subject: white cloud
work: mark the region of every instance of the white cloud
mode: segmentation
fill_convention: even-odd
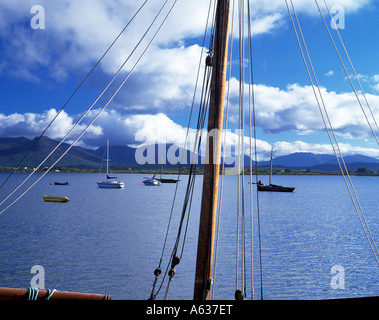
[[[371,87],[377,92],[379,92],[379,83],[378,83],[374,85]]]
[[[184,145],[187,129],[176,123],[166,115],[161,113],[154,115],[151,114],[124,116],[113,110],[111,111],[106,111],[103,118],[101,117],[97,123],[103,130],[103,136],[113,136],[112,141],[136,146],[142,144],[152,144],[156,143]],[[312,143],[300,141],[278,141],[272,144],[258,138],[257,141],[257,160],[268,160],[272,145],[274,147],[276,156],[297,152],[307,152],[333,154],[332,148],[330,144]],[[357,147],[345,142],[339,144],[341,150],[344,155],[359,153],[365,155],[379,158],[379,150],[371,147]],[[238,131],[229,128],[226,135],[226,140],[227,150],[234,152],[237,150],[238,142]],[[187,149],[192,149],[195,141],[196,130],[190,128],[187,143]],[[243,142],[245,155],[249,154],[250,146],[250,140],[245,131],[244,144]],[[201,153],[204,154],[206,137],[203,135]],[[254,141],[252,140],[252,145],[254,148]]]
[[[176,123],[163,114],[161,113],[156,115],[135,115],[125,118],[124,121],[125,127],[134,135],[135,143],[136,145],[145,144],[155,144],[159,143],[164,144],[176,144],[182,146],[184,145],[186,133],[186,129]]]
[[[201,49],[197,44],[189,47],[184,47],[160,49],[155,46],[151,50],[138,68],[138,72],[134,76],[133,81],[137,81],[140,83],[145,83],[143,90],[131,92],[128,96],[128,108],[133,108],[133,104],[137,102],[137,105],[145,105],[149,112],[164,110],[169,112],[171,107],[177,110],[183,108],[185,104],[189,104],[193,95]],[[150,97],[148,103],[146,103],[146,97]]]
[[[79,68],[86,70],[98,59],[144,1],[90,0],[70,0],[52,1],[42,0],[38,3],[45,8],[46,24],[46,30],[34,32],[30,27],[30,21],[33,16],[30,12],[30,8],[36,3],[32,0],[12,0],[1,3],[0,17],[2,34],[0,36],[7,44],[4,57],[8,60],[9,67],[6,72],[14,71],[15,76],[33,81],[37,80],[34,71],[36,67],[49,67],[49,74],[56,79],[64,79],[70,73]],[[185,39],[202,36],[208,11],[209,3],[203,0],[179,1],[156,40],[155,49],[156,59],[149,59],[150,62],[156,60],[165,53],[166,46],[175,47]],[[114,48],[109,54],[109,58],[105,59],[101,67],[106,73],[112,73],[129,54],[142,36],[160,8],[161,4],[156,2],[147,4]],[[288,22],[285,3],[281,0],[263,1],[255,0],[251,5],[253,16],[252,30],[254,35],[272,32]],[[354,12],[364,7],[372,1],[366,0],[329,1],[330,8],[335,4],[342,5],[346,12]],[[307,0],[299,0],[294,2],[299,13],[317,14],[317,8]],[[143,43],[146,43],[151,37],[152,32]],[[186,54],[186,52],[178,50],[178,54]]]
[[[112,144],[136,146],[142,144],[153,144],[157,143],[170,144],[175,144],[179,146],[184,146],[187,129],[176,123],[166,115],[161,113],[154,115],[150,114],[125,116],[114,110],[105,110],[88,133],[84,135],[79,144],[84,147],[90,147],[94,148],[105,144],[106,139],[110,139]],[[57,113],[53,108],[41,114],[28,113],[22,114],[13,114],[6,116],[0,113],[0,135],[10,137],[26,136],[31,139],[39,135]],[[272,146],[274,147],[276,156],[297,152],[307,152],[332,154],[332,147],[328,144],[312,143],[300,141],[278,141],[272,144],[262,140],[257,139],[257,160],[267,160]],[[45,134],[50,137],[58,140],[62,138],[77,120],[78,116],[70,116],[63,112],[57,119],[53,126]],[[379,157],[379,150],[369,147],[359,147],[346,143],[340,143],[339,145],[344,155],[357,153],[373,157]],[[238,144],[238,131],[229,128],[226,141],[227,149],[235,156]],[[99,110],[93,110],[83,122],[69,138],[67,142],[73,141],[80,132],[84,129],[86,124]],[[196,130],[190,128],[187,143],[187,148],[192,150],[195,142]],[[250,146],[250,139],[245,135],[243,144],[245,155],[249,154]],[[204,154],[206,137],[203,135],[201,153]],[[251,145],[254,146],[254,140]]]
[[[20,114],[16,113],[8,115],[0,114],[0,136],[9,137],[15,137],[24,136],[29,138],[33,138],[40,135],[54,118],[58,112],[54,109],[50,109],[41,114],[31,113]],[[70,130],[73,127],[77,120],[63,111],[56,119],[46,133],[46,135],[53,139],[62,139]],[[93,125],[88,130],[88,137],[97,136],[102,135],[102,130],[99,126]],[[79,124],[71,134],[68,141],[73,140],[79,133],[85,129],[86,125],[84,124]]]
[[[288,85],[287,90],[280,90],[279,88],[262,85],[254,85],[255,97],[257,125],[268,133],[277,133],[289,131],[297,131],[301,133],[314,132],[319,132],[324,130],[324,126],[316,100],[311,86],[301,86],[297,84]],[[346,137],[359,139],[371,136],[371,131],[362,112],[354,93],[337,93],[333,91],[329,91],[325,88],[321,88],[322,95],[333,127],[338,134]],[[379,97],[371,94],[366,94],[376,119],[379,119]],[[234,95],[238,94],[238,88],[235,83],[231,85]],[[238,106],[234,106],[234,111],[237,115]],[[367,115],[369,113],[361,97]]]
[[[278,13],[272,13],[261,18],[255,19],[252,23],[252,34],[255,35],[271,32],[275,29],[283,25],[283,18],[282,14]]]
[[[335,5],[342,6],[346,13],[352,13],[357,11],[363,8],[373,2],[370,0],[329,0],[327,3],[330,9]],[[253,9],[258,10],[258,12],[267,13],[282,11],[287,11],[285,1],[280,0],[262,1],[257,0],[253,2]],[[293,1],[295,8],[298,13],[305,13],[311,15],[318,15],[319,13],[315,4],[314,1],[304,0],[297,0]],[[325,8],[321,0],[319,3],[321,9]]]
[[[301,141],[288,142],[284,141],[279,141],[273,144],[276,156],[286,155],[291,153],[300,152],[309,152],[317,154],[334,154],[332,146],[329,144],[314,144],[308,143]],[[376,158],[379,158],[379,150],[374,148],[368,148],[353,146],[347,143],[339,143],[339,147],[343,155],[360,154]],[[338,150],[336,151],[339,156]]]
[[[325,72],[325,76],[330,77],[328,76],[333,76],[334,75],[334,71],[332,70],[328,71],[326,74]]]
[[[42,0],[38,3],[45,7],[46,30],[34,31],[29,27],[30,9],[36,3],[31,0],[14,0],[2,2],[0,13],[1,40],[7,44],[0,59],[0,72],[12,74],[16,77],[37,82],[44,71],[50,78],[61,81],[67,79],[72,72],[87,71],[103,53],[143,1],[95,0],[70,0],[52,1]],[[185,109],[191,102],[201,47],[192,44],[192,38],[203,34],[209,2],[201,0],[180,1],[154,43],[130,80],[131,85],[121,91],[112,105],[114,109],[105,111],[88,135],[82,137],[87,145],[99,145],[100,140],[111,136],[117,143],[132,143],[137,131],[141,130],[152,140],[158,131],[164,129],[171,140],[180,141],[184,129],[163,114]],[[300,134],[325,130],[311,88],[292,83],[284,90],[263,84],[255,86],[257,118],[257,125],[268,133],[296,131]],[[353,94],[332,92],[322,88],[333,125],[337,133],[346,137],[368,138],[369,132]],[[157,12],[158,2],[151,2],[143,9],[141,17],[136,20],[101,65],[105,81],[118,68],[134,47]],[[22,114],[0,115],[0,135],[5,136],[25,135],[31,137],[39,135],[53,116],[55,109],[39,114],[28,113]],[[261,1],[256,0],[251,3],[254,14],[252,27],[254,35],[274,32],[288,21],[285,4],[283,0]],[[52,138],[61,137],[78,117],[64,112],[48,133]],[[372,2],[368,0],[327,1],[330,7],[336,4],[343,6],[346,13],[355,12]],[[306,0],[295,0],[298,13],[314,15],[318,10]],[[367,95],[375,114],[379,117],[379,96]],[[231,95],[235,104],[238,91],[238,83],[232,78]],[[369,79],[374,82],[373,88],[379,91],[379,74]],[[230,120],[236,119],[236,104],[231,106]],[[262,143],[262,150],[268,149],[270,145]],[[332,75],[330,70],[326,75]]]

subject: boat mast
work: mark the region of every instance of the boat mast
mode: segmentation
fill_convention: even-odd
[[[269,185],[271,185],[272,171],[273,154],[273,146],[271,149],[270,167],[270,174],[269,181]]]
[[[217,209],[218,186],[221,156],[221,142],[223,118],[226,74],[228,49],[229,24],[230,6],[230,0],[218,0],[216,16],[216,20],[214,44],[214,55],[212,65],[213,69],[212,74],[210,103],[208,119],[208,132],[206,152],[208,156],[204,169],[203,186],[199,230],[196,270],[194,292],[194,300],[208,300],[212,281],[212,271],[214,244],[215,224]]]
[[[106,168],[106,172],[108,178],[108,171],[109,167],[108,169],[109,163],[109,139],[107,139],[107,153]]]

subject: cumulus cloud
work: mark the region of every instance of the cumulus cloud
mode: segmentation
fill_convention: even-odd
[[[188,47],[181,46],[177,48],[169,48],[161,49],[154,46],[141,63],[129,84],[132,87],[144,88],[141,90],[130,90],[127,88],[123,90],[117,100],[123,108],[125,112],[158,112],[162,110],[169,112],[182,109],[187,106],[191,102],[195,86],[201,48],[197,45],[193,45]],[[146,97],[149,97],[147,102]]]
[[[179,1],[155,42],[139,65],[126,87],[121,90],[113,103],[96,122],[94,127],[82,139],[87,146],[97,146],[110,136],[116,144],[133,144],[138,131],[148,139],[155,139],[159,130],[165,130],[163,135],[167,142],[183,142],[184,129],[163,113],[182,112],[191,103],[201,46],[194,44],[194,38],[203,35],[209,3],[203,0]],[[42,0],[38,3],[45,7],[46,29],[36,32],[31,29],[29,23],[32,16],[29,9],[36,3],[31,0],[14,0],[2,2],[0,13],[1,41],[8,44],[0,50],[0,73],[7,73],[24,80],[38,82],[42,76],[57,81],[65,81],[72,73],[89,70],[144,1],[94,0],[70,0],[52,1]],[[320,132],[324,129],[311,87],[292,84],[283,89],[263,84],[255,84],[257,126],[265,132],[271,134],[292,131],[305,135],[311,132]],[[369,131],[353,94],[335,92],[322,88],[323,95],[334,127],[340,136],[355,138],[368,138]],[[155,1],[146,6],[100,66],[102,80],[106,80],[114,73],[138,42],[161,5]],[[42,113],[0,114],[0,135],[5,136],[25,135],[30,138],[39,135],[53,117],[56,111],[52,109]],[[252,1],[253,20],[252,27],[254,35],[273,33],[288,22],[285,4],[282,0]],[[63,112],[47,134],[53,138],[61,138],[80,116]],[[347,13],[357,11],[372,2],[368,0],[329,0],[329,6],[342,5]],[[237,122],[238,82],[232,78],[231,83],[232,102],[230,116],[231,121]],[[318,10],[306,0],[295,0],[298,13],[314,15]],[[379,96],[367,95],[375,115],[379,116]],[[370,78],[373,88],[379,91],[379,75]],[[270,149],[270,145],[262,140],[260,147],[263,153]],[[130,69],[135,59],[125,67]],[[144,46],[149,37],[142,42]],[[84,123],[77,128],[83,129]],[[232,134],[229,139],[236,139]],[[321,151],[321,146],[316,146]]]
[[[36,3],[31,0],[15,0],[2,3],[0,13],[0,23],[5,26],[2,30],[0,37],[7,45],[0,49],[0,72],[9,74],[19,79],[36,82],[43,78],[52,79],[59,82],[68,80],[72,74],[86,74],[95,63],[144,1],[92,0],[75,1],[71,0],[51,1],[43,0],[38,3],[45,8],[46,29],[36,32],[30,28],[30,21],[33,16],[29,10]],[[128,89],[122,89],[111,106],[124,113],[148,113],[170,112],[184,109],[190,102],[193,91],[201,47],[193,44],[193,39],[203,35],[209,3],[202,0],[179,1],[154,43],[140,63],[133,76],[128,82]],[[106,82],[116,71],[138,43],[163,3],[148,2],[140,13],[99,66],[101,73],[96,75],[104,81],[100,84],[99,80],[89,80],[91,85],[103,88]],[[253,14],[252,29],[253,35],[271,33],[288,23],[285,3],[281,0],[251,2],[251,7]],[[354,12],[368,4],[369,0],[352,1],[344,0],[337,3],[344,6],[346,12]],[[299,12],[309,14],[317,13],[316,7],[309,5],[309,0],[297,0],[295,4]],[[155,25],[150,31],[135,53],[137,57],[157,29]],[[136,60],[134,56],[124,68],[129,71]],[[337,1],[329,1],[329,5],[333,6]],[[283,93],[277,91],[276,96]]]
[[[264,1],[253,1],[252,4],[253,9],[259,12],[266,13],[276,12],[281,11],[287,11],[285,1],[277,0],[272,0],[268,2]],[[330,0],[327,2],[330,9],[335,5],[342,6],[347,13],[353,13],[373,2],[370,0]],[[315,3],[307,0],[295,0],[293,2],[295,6],[297,12],[302,12],[311,15],[317,15],[319,14]],[[321,8],[324,8],[322,3],[320,0],[319,4]]]
[[[324,132],[325,128],[311,87],[292,84],[284,90],[274,87],[263,85],[254,85],[255,94],[256,126],[269,134],[276,134],[290,132],[295,132],[299,135],[307,135],[311,133]],[[150,112],[159,110],[152,102],[150,110],[143,109],[138,113],[134,114],[126,113],[116,109],[107,109],[96,121],[94,125],[83,138],[87,145],[97,146],[111,136],[116,144],[136,144],[135,137],[138,132],[147,142],[151,141],[166,143],[184,143],[185,130],[162,112]],[[350,93],[338,93],[321,88],[322,93],[331,123],[337,135],[347,138],[358,139],[365,139],[371,137],[371,132],[354,94]],[[39,135],[53,118],[57,112],[54,108],[40,114],[32,113],[4,115],[0,113],[0,136],[23,136],[32,137]],[[78,119],[81,115],[71,115],[63,111],[46,134],[55,139],[63,137]],[[229,114],[229,120],[233,126],[238,120],[238,82],[233,78],[230,85],[231,91],[231,100]],[[366,95],[376,119],[379,115],[379,97],[371,94]],[[76,133],[83,129],[85,125],[94,117],[99,110],[93,109],[77,128]],[[171,95],[169,93],[162,93],[162,101]],[[248,117],[246,113],[246,123],[248,126]]]
[[[41,114],[33,113],[20,114],[16,113],[8,115],[0,114],[0,136],[9,137],[15,137],[24,136],[28,138],[33,138],[40,135],[54,118],[58,112],[54,109],[50,109]],[[53,139],[61,139],[72,129],[77,120],[63,111],[55,120],[46,133],[46,135]],[[93,124],[87,131],[88,137],[97,136],[102,135],[102,128]],[[86,128],[86,124],[79,124],[74,130],[69,137],[72,140]]]
[[[135,147],[140,145],[159,144],[174,144],[180,147],[185,146],[188,150],[193,150],[196,141],[197,133],[195,129],[189,129],[186,146],[184,145],[188,129],[175,122],[163,113],[153,114],[124,115],[114,110],[105,110],[88,132],[82,137],[80,146],[94,148],[105,144],[106,139],[110,139],[113,145],[127,145]],[[31,113],[6,115],[0,114],[0,135],[11,137],[25,136],[31,138],[39,135],[55,115],[56,111],[52,109],[40,114]],[[257,138],[257,160],[268,160],[272,145],[277,156],[297,152],[307,152],[332,154],[332,148],[329,144],[315,143],[300,141],[279,141],[272,144]],[[57,140],[61,139],[78,119],[79,115],[71,116],[63,112],[57,119],[53,126],[47,131],[46,135]],[[339,144],[343,154],[362,154],[374,157],[379,157],[379,152],[376,148],[354,146],[345,142]],[[238,152],[239,136],[239,131],[235,129],[229,129],[223,133],[226,133],[225,147],[229,155],[235,158]],[[99,110],[93,110],[66,142],[72,141],[84,129],[86,125]],[[245,132],[242,145],[245,155],[250,153],[250,143],[254,148],[254,140],[247,137]],[[200,153],[204,156],[206,137],[204,131]]]
[[[290,131],[296,131],[300,134],[306,134],[310,132],[321,132],[325,129],[323,121],[311,86],[301,86],[297,84],[288,85],[286,89],[282,90],[276,87],[258,84],[254,86],[256,110],[256,118],[257,126],[263,129],[267,133],[278,133]],[[340,135],[345,137],[359,139],[366,138],[371,136],[371,132],[361,108],[354,93],[346,92],[339,93],[332,91],[328,91],[325,87],[320,87],[321,91],[331,123],[335,131]],[[231,96],[234,102],[231,107],[232,113],[230,119],[237,123],[238,107],[238,81],[232,78],[230,87],[232,91]],[[376,119],[379,117],[379,97],[371,94],[366,95]],[[370,114],[362,96],[359,96],[367,116]],[[375,128],[373,121],[369,115],[370,124]]]
[[[0,36],[8,44],[4,50],[3,60],[5,57],[9,66],[9,70],[17,68],[19,78],[29,70],[29,77],[33,72],[34,66],[57,68],[55,76],[64,75],[78,68],[86,69],[98,59],[119,33],[144,1],[119,1],[83,0],[79,1],[63,0],[58,2],[44,1],[38,2],[45,8],[46,28],[41,32],[34,32],[30,27],[30,21],[33,16],[29,11],[35,2],[31,0],[23,1],[8,1],[1,5],[2,9],[0,15],[2,25],[7,26]],[[180,1],[164,27],[155,41],[157,48],[165,49],[169,44],[173,48],[181,39],[200,35],[204,30],[208,6],[203,0],[194,0],[190,1]],[[146,31],[149,25],[161,7],[162,3],[149,2],[119,40],[101,66],[104,72],[113,73],[131,52]],[[157,27],[155,25],[142,43],[142,47],[150,40]],[[161,23],[162,18],[156,22]],[[188,13],[193,11],[193,15]],[[160,54],[156,49],[156,53]]]
[[[329,144],[313,144],[302,141],[286,142],[288,141],[278,141],[273,144],[276,156],[286,155],[290,153],[301,152],[309,152],[317,154],[334,154],[332,146]],[[339,143],[339,147],[343,155],[357,154],[361,154],[375,158],[379,158],[379,150],[374,148],[367,148],[356,146],[346,143]]]
[[[30,27],[30,21],[33,16],[30,11],[31,7],[36,3],[32,0],[14,0],[1,3],[0,21],[2,32],[0,36],[7,44],[2,56],[8,60],[8,72],[13,71],[15,76],[33,81],[37,80],[34,71],[36,67],[49,67],[49,74],[57,79],[63,79],[78,68],[86,69],[97,60],[144,1],[92,0],[75,1],[71,0],[52,1],[42,0],[38,3],[44,7],[46,19],[46,29],[41,32],[34,32]],[[179,1],[162,30],[155,41],[157,58],[166,52],[167,46],[172,48],[184,43],[186,39],[202,36],[208,11],[209,2],[201,0]],[[161,3],[153,2],[147,4],[111,52],[100,68],[107,73],[113,72],[129,54],[142,36],[160,8]],[[281,27],[287,18],[286,7],[284,1],[280,0],[270,1],[252,1],[251,5],[253,14],[252,31],[254,35],[268,33]],[[354,12],[370,4],[370,0],[329,1],[330,8],[336,4],[344,6],[345,12]],[[312,15],[317,14],[317,9],[314,4],[310,5],[308,0],[299,0],[294,2],[298,11]],[[144,43],[148,41],[155,29],[153,28]],[[176,54],[187,54],[183,50]]]

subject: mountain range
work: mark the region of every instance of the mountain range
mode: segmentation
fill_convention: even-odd
[[[281,156],[273,158],[273,167],[278,167],[302,169],[310,169],[314,171],[339,171],[339,166],[336,157],[333,155],[324,154],[302,153],[295,153],[284,156]],[[357,154],[357,155],[344,156],[344,160],[348,169],[355,171],[360,168],[365,168],[369,170],[379,170],[379,160],[375,158]],[[263,166],[269,166],[271,161],[263,161],[258,163],[258,165]],[[341,158],[339,158],[341,164]]]
[[[58,142],[47,137],[37,138],[31,140],[24,137],[16,138],[0,138],[0,167],[36,167],[41,163],[58,144]],[[155,145],[146,147],[152,152],[154,158],[150,162],[155,164],[149,164],[139,165],[136,160],[136,149],[126,146],[110,146],[110,161],[109,163],[111,167],[127,167],[132,168],[139,167],[152,168],[161,166],[158,161],[170,151],[172,156],[177,158],[181,157],[181,152],[185,149],[177,148],[171,148],[172,145]],[[293,153],[288,155],[275,157],[273,160],[273,167],[300,169],[310,169],[314,171],[335,171],[339,170],[336,158],[332,155],[307,153]],[[95,150],[86,149],[75,145],[57,164],[56,167],[87,169],[99,169],[102,162],[105,166],[105,158],[106,152],[105,147],[101,147]],[[362,155],[353,155],[343,157],[349,170],[356,170],[359,168],[365,168],[369,170],[379,170],[379,160],[375,158],[369,157]],[[58,158],[69,146],[69,144],[63,143],[52,156],[49,160],[46,161],[43,167],[51,166]],[[257,163],[260,166],[269,166],[271,161],[262,161]],[[185,150],[188,164],[191,157],[192,152]],[[30,152],[20,164],[20,162],[31,147]],[[140,156],[146,157],[146,151],[140,152]],[[165,164],[165,167],[172,167],[177,165]],[[245,164],[249,163],[248,157],[245,157]],[[202,163],[200,157],[198,162]]]

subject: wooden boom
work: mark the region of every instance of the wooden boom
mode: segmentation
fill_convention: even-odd
[[[48,300],[111,300],[111,296],[109,295],[94,294],[86,293],[69,292],[61,291],[55,291]],[[29,289],[7,288],[0,288],[0,300],[28,300],[29,294]],[[49,294],[49,290],[38,290],[37,300],[45,300]]]

